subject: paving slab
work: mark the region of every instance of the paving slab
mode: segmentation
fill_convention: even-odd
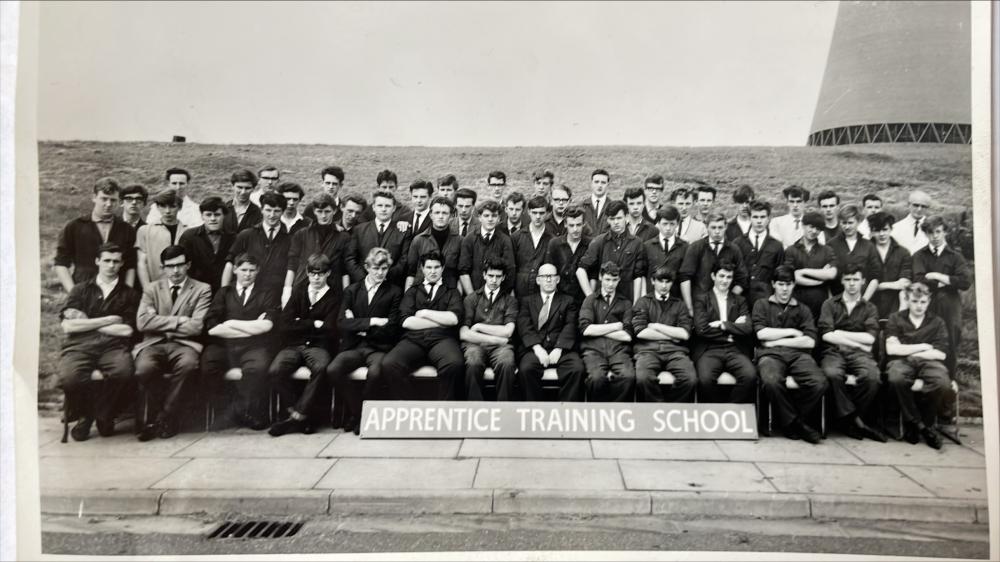
[[[217,457],[240,458],[314,458],[336,438],[337,434],[331,432],[309,435],[291,434],[276,438],[261,432],[246,434],[234,432],[215,434],[209,434],[176,453],[176,456],[199,458]]]
[[[800,440],[793,440],[781,437],[773,437],[752,441],[719,440],[717,444],[729,460],[752,462],[815,463],[819,462],[832,464],[859,465],[864,463],[833,440],[829,439],[817,445],[811,445]]]
[[[649,492],[625,491],[604,491],[594,490],[590,491],[568,490],[494,490],[493,513],[540,514],[573,514],[582,516],[595,515],[646,515],[651,513]]]
[[[976,508],[973,502],[957,500],[945,500],[934,498],[915,498],[851,495],[829,495],[818,494],[810,496],[812,517],[819,519],[843,519],[888,520],[960,523],[972,523],[976,521]]]
[[[515,490],[532,489],[561,490],[620,490],[624,488],[617,464],[614,460],[526,459],[488,459],[480,459],[479,469],[476,475],[474,487]]]
[[[620,464],[626,487],[631,490],[674,490],[699,491],[775,492],[775,490],[760,471],[752,463],[730,462],[690,461],[621,460]]]
[[[308,489],[313,488],[316,484],[336,461],[325,459],[256,459],[234,458],[194,458],[182,468],[156,483],[153,487],[157,489],[224,490],[269,490]]]
[[[846,494],[911,497],[932,497],[932,494],[893,468],[884,466],[839,466],[835,468],[821,464],[780,463],[755,463],[779,491],[791,493]]]
[[[947,441],[941,450],[935,450],[923,443],[911,444],[905,441],[890,440],[887,444],[868,440],[860,441],[848,438],[838,438],[837,442],[846,449],[863,460],[865,464],[874,465],[940,466],[961,467],[985,467],[985,456],[970,449]]]
[[[154,515],[158,514],[159,499],[163,492],[154,490],[42,490],[40,497],[40,512],[48,514],[69,514],[81,517],[95,515]]]
[[[653,441],[639,440],[591,440],[595,458],[628,459],[681,460],[710,460],[723,461],[728,459],[715,441],[673,441],[657,440]]]
[[[488,514],[492,512],[493,494],[491,490],[480,490],[465,489],[455,490],[334,490],[330,497],[330,513],[367,514],[403,514],[410,515],[434,513],[439,514]]]
[[[200,439],[206,437],[206,433],[181,433],[169,439],[156,439],[146,442],[139,442],[133,432],[123,432],[106,438],[98,436],[95,428],[87,441],[77,442],[70,439],[67,443],[53,442],[39,448],[41,457],[171,457]]]
[[[793,518],[810,518],[810,504],[808,495],[794,494],[739,492],[678,492],[651,492],[652,514],[722,517],[755,517],[788,519]]]
[[[160,508],[160,515],[175,515],[205,513],[211,514],[270,515],[298,515],[327,514],[330,490],[168,490],[163,493]]]
[[[586,440],[546,440],[524,439],[465,439],[457,456],[465,457],[552,458],[582,458],[589,459],[593,458],[590,441]]]
[[[975,426],[965,425],[960,427],[959,437],[963,445],[985,455],[985,436],[983,427],[980,425]]]
[[[364,459],[346,458],[339,460],[317,485],[317,488],[330,489],[403,490],[450,489],[468,489],[472,487],[478,459],[457,460],[453,459]]]
[[[319,457],[392,458],[456,458],[462,441],[458,439],[439,440],[433,439],[361,439],[351,433],[341,435],[319,453]]]
[[[898,466],[896,468],[929,490],[936,496],[944,498],[980,499],[986,502],[987,494],[987,477],[985,469],[973,468],[929,467]]]
[[[40,459],[39,466],[40,487],[43,491],[59,489],[88,490],[107,490],[146,489],[188,463],[190,459],[150,458],[122,458],[106,457],[50,457]]]

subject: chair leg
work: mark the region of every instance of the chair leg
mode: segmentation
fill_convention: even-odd
[[[68,443],[69,426],[68,413],[66,402],[64,396],[63,413],[62,419],[63,425],[63,432],[62,434],[61,443]]]

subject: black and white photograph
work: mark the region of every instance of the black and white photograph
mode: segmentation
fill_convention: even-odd
[[[20,2],[18,91],[18,152],[17,186],[17,307],[14,382],[19,464],[19,545],[46,557],[262,555],[546,559],[807,558],[818,555],[995,560],[998,429],[990,159],[990,3],[954,1],[726,2],[370,2],[116,2]]]

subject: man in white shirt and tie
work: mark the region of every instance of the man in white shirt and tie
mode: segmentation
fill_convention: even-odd
[[[410,197],[413,208],[412,214],[410,217],[410,235],[414,236],[428,229],[431,223],[430,218],[430,204],[434,189],[432,182],[422,180],[418,180],[409,185]]]
[[[769,227],[771,236],[779,241],[785,249],[796,243],[804,234],[802,219],[805,211],[805,203],[809,201],[810,195],[808,190],[796,185],[786,187],[782,190],[788,209],[788,213],[771,219]]]
[[[922,191],[912,191],[909,197],[909,215],[894,223],[892,230],[892,237],[913,255],[928,244],[928,238],[921,228],[923,222],[927,215],[931,200],[929,195]]]
[[[584,211],[585,222],[591,236],[596,236],[607,231],[606,211],[609,201],[608,197],[610,174],[601,168],[591,172],[591,195],[581,206]]]

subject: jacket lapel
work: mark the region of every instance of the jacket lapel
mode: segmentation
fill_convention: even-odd
[[[182,302],[186,300],[187,295],[190,290],[191,285],[188,279],[186,280],[178,293],[177,299],[171,304],[170,315],[177,316]],[[169,287],[169,281],[163,285],[166,301],[169,302],[171,297]]]

